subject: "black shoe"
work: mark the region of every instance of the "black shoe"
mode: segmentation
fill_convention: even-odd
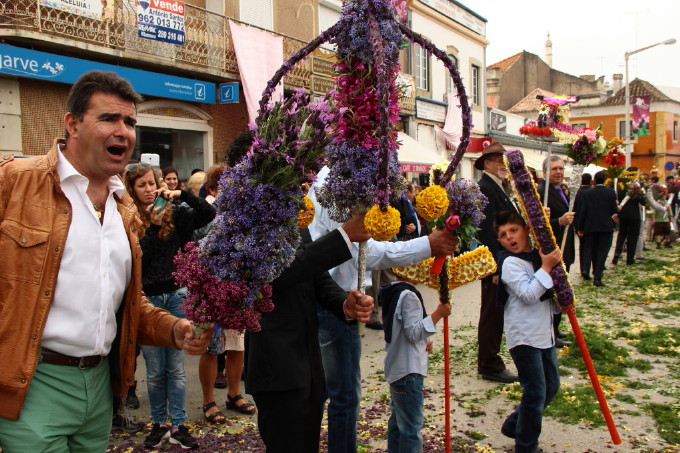
[[[518,381],[517,375],[513,374],[506,369],[498,373],[492,374],[481,374],[481,377],[486,380],[491,381],[506,383],[512,383]]]
[[[378,321],[373,321],[375,322],[370,322],[366,324],[366,327],[375,330],[383,330],[384,328],[382,323]]]
[[[559,338],[556,338],[555,341],[555,347],[558,348],[562,348],[566,346],[570,346],[572,343],[573,342],[563,340]]]
[[[196,449],[199,445],[197,440],[189,434],[188,428],[184,425],[180,425],[176,431],[170,434],[169,442],[173,444],[178,444],[184,449]]]
[[[501,429],[501,433],[505,436],[510,438],[515,439],[515,433],[511,432],[504,427],[506,426],[502,426]]]
[[[147,437],[143,443],[145,448],[155,448],[159,447],[164,440],[170,436],[169,428],[165,425],[160,425],[157,423],[155,423],[152,428],[151,433]]]
[[[599,280],[594,280],[593,282],[593,286],[600,287],[602,287],[607,286]]]
[[[564,332],[557,330],[555,333],[556,337],[561,339],[566,337],[568,334]]]
[[[581,273],[583,280],[589,280],[591,279],[589,275],[586,273]]]
[[[615,265],[619,264],[618,263],[619,258],[618,256],[614,256],[612,260],[612,264]]]
[[[128,408],[133,409],[137,409],[140,407],[140,403],[138,398],[136,395],[135,388],[133,387],[129,387],[125,403]]]
[[[124,431],[131,434],[138,432],[145,426],[144,422],[135,420],[134,418],[127,416],[125,417],[118,413],[113,415],[112,426],[112,431]]]

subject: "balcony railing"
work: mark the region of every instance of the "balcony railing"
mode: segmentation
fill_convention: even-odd
[[[195,74],[209,74],[219,79],[229,79],[238,78],[238,69],[234,47],[229,27],[229,20],[240,21],[186,3],[184,12],[185,41],[183,46],[137,37],[137,24],[136,0],[108,0],[114,2],[114,16],[109,20],[90,18],[42,5],[38,0],[3,0],[0,4],[0,38],[4,36],[27,42],[43,41],[64,49],[75,47],[127,60],[131,63],[141,60],[150,63],[164,63]],[[329,80],[327,71],[322,74],[313,71],[313,58],[334,61],[334,51],[320,47],[312,57],[298,64],[284,79],[284,85],[292,88],[301,87],[321,95],[331,88],[328,83],[318,83]],[[270,33],[283,37],[283,57],[287,60],[308,42],[266,30]],[[400,102],[402,109],[410,112],[414,111],[414,99],[405,98]]]

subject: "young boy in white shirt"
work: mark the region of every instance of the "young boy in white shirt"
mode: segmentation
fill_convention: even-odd
[[[521,216],[512,211],[499,211],[494,222],[494,229],[498,240],[504,249],[499,252],[497,258],[501,284],[497,296],[497,304],[504,307],[504,327],[507,346],[518,371],[519,381],[523,389],[521,401],[513,413],[508,416],[500,430],[506,436],[515,439],[515,453],[543,452],[538,446],[538,439],[541,432],[543,412],[559,389],[559,377],[552,320],[555,309],[552,294],[553,281],[549,273],[561,260],[561,251],[557,248],[547,255],[531,247],[529,239],[529,227]]]

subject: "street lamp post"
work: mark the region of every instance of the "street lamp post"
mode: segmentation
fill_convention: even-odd
[[[624,56],[625,60],[625,138],[624,136],[625,141],[626,151],[625,155],[626,159],[626,168],[631,165],[631,156],[633,152],[630,134],[630,92],[628,70],[628,62],[630,56],[654,47],[661,45],[671,45],[676,43],[676,39],[673,38],[629,52],[625,52]]]

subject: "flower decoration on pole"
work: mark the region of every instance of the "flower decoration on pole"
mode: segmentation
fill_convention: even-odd
[[[506,151],[508,167],[518,193],[520,205],[530,227],[535,241],[543,253],[548,254],[557,248],[556,240],[533,181],[525,166],[522,154],[518,149]],[[562,262],[550,271],[559,308],[568,315],[574,334],[585,364],[602,412],[610,432],[611,437],[614,444],[620,444],[621,440],[619,436],[602,390],[586,344],[575,314],[575,298],[564,267],[564,263]]]
[[[186,317],[196,323],[215,322],[227,329],[258,331],[260,314],[273,309],[270,284],[291,263],[300,240],[298,225],[301,210],[307,212],[306,217],[313,216],[303,198],[302,183],[306,181],[307,171],[320,169],[324,148],[329,142],[330,125],[334,118],[327,101],[312,102],[302,90],[298,90],[284,102],[263,105],[257,123],[250,125],[254,135],[252,148],[238,164],[224,172],[219,183],[220,191],[216,201],[218,212],[210,232],[194,247],[190,247],[176,258],[177,271],[173,274],[178,283],[189,288],[190,295],[184,306]]]

